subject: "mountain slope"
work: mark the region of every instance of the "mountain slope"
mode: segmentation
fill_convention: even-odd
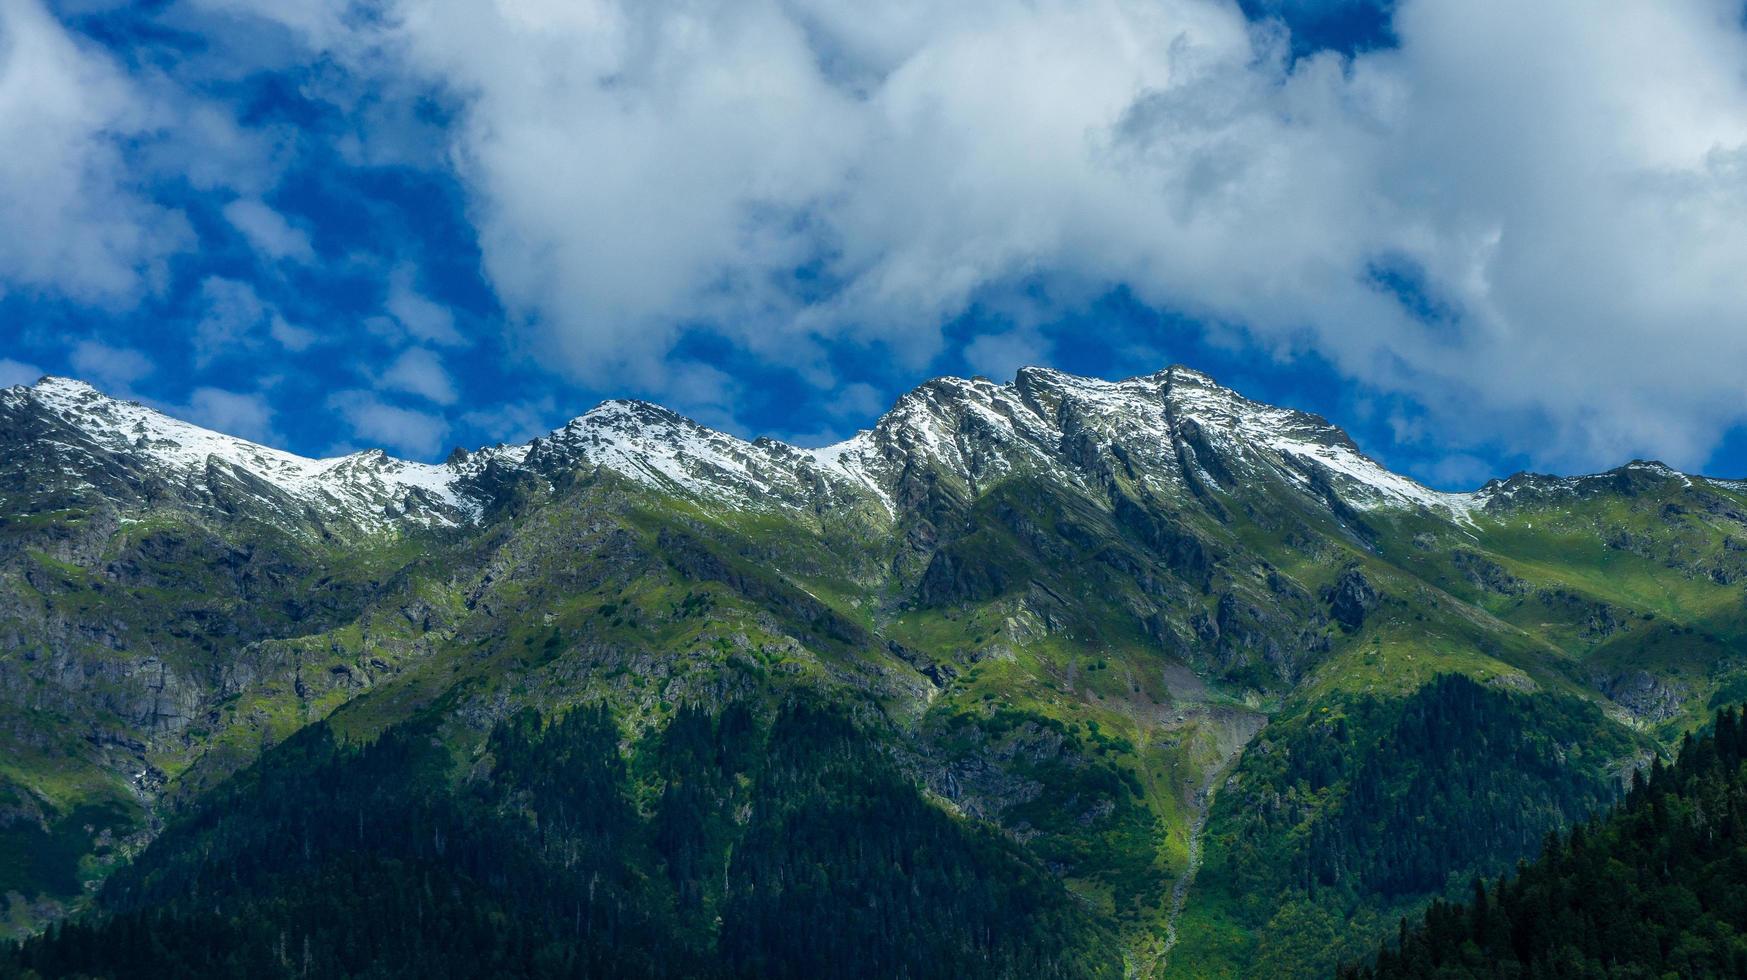
[[[273,514],[284,522],[341,522],[375,528],[391,520],[451,524],[471,518],[477,505],[456,492],[454,475],[443,467],[394,460],[377,451],[326,460],[312,460],[202,429],[139,405],[108,398],[83,382],[47,377],[33,387],[0,392],[0,423],[6,426],[14,446],[31,452],[10,455],[4,477],[13,508],[48,511],[82,499],[144,503],[170,495],[200,507],[240,506],[234,498],[247,497],[259,516]]]
[[[1741,863],[1747,838],[1747,722],[1740,710],[1727,706],[1718,713],[1713,733],[1684,743],[1673,766],[1657,765],[1646,779],[1641,772],[1621,806],[1549,843],[1540,859],[1490,887],[1476,879],[1466,904],[1439,903],[1427,910],[1423,924],[1411,930],[1403,919],[1398,940],[1384,947],[1372,964],[1345,969],[1341,976],[1371,980],[1420,977],[1573,976],[1738,976],[1747,971],[1747,870]]]
[[[320,720],[353,741],[428,723],[459,760],[483,753],[481,734],[525,707],[551,717],[580,704],[607,704],[628,741],[665,726],[683,708],[813,697],[841,707],[934,803],[1018,842],[1120,936],[1132,970],[1246,975],[1261,949],[1307,971],[1375,941],[1397,910],[1415,910],[1462,876],[1507,865],[1609,797],[1625,770],[1701,721],[1708,701],[1747,683],[1742,592],[1747,492],[1647,463],[1584,479],[1518,476],[1469,494],[1440,494],[1383,470],[1324,419],[1253,402],[1184,367],[1116,383],[1027,368],[1011,383],[939,378],[906,395],[868,431],[825,450],[733,438],[644,403],[611,402],[529,444],[456,452],[441,466],[400,463],[374,453],[314,462],[207,433],[57,379],[0,396],[0,849],[52,837],[54,858],[9,875],[9,918],[20,930],[88,902],[88,888],[155,837],[163,823],[289,734]],[[1353,829],[1438,776],[1400,772],[1377,739],[1449,698],[1486,719],[1519,719],[1498,776],[1511,798],[1461,801],[1510,815],[1510,830],[1430,861],[1406,880],[1373,873]],[[1340,841],[1343,857],[1301,873],[1256,876],[1256,855],[1294,855],[1305,841]],[[1490,748],[1469,748],[1446,774],[1468,779]],[[1472,678],[1481,694],[1453,694],[1447,674]],[[1346,880],[1334,905],[1315,877]],[[1318,916],[1272,917],[1266,908],[1318,909]]]
[[[364,749],[348,748],[320,723],[290,739],[166,834],[104,890],[109,917],[0,954],[0,977],[28,970],[46,976],[444,976],[779,977],[858,976],[1117,977],[1120,965],[1107,932],[1010,842],[954,820],[925,801],[842,717],[802,702],[783,708],[766,731],[744,704],[732,704],[717,718],[686,710],[640,741],[627,768],[611,718],[599,709],[577,709],[548,726],[528,711],[503,720],[478,744],[482,757],[456,784],[428,722],[395,727]],[[637,809],[638,776],[656,776],[664,784],[647,817]]]

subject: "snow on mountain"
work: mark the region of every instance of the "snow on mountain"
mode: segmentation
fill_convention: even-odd
[[[1331,493],[1356,508],[1425,508],[1462,520],[1485,503],[1489,494],[1442,494],[1385,469],[1361,453],[1342,432],[1317,416],[1254,402],[1185,367],[1173,367],[1149,376],[1109,382],[1041,368],[1026,368],[1008,385],[982,379],[937,378],[904,395],[872,428],[836,445],[807,450],[769,439],[742,440],[646,402],[611,400],[531,443],[458,453],[443,465],[398,460],[374,450],[331,459],[310,459],[182,422],[140,404],[113,399],[82,382],[54,378],[0,392],[0,408],[33,405],[66,428],[37,437],[76,467],[95,465],[99,456],[138,461],[160,477],[195,487],[215,468],[255,481],[281,506],[377,526],[400,520],[444,524],[476,520],[485,504],[477,477],[490,465],[541,475],[598,465],[655,488],[735,508],[869,508],[896,516],[901,481],[920,467],[961,482],[973,493],[1018,472],[1045,474],[1089,489],[1118,464],[1159,494],[1183,493],[1185,473],[1228,493],[1259,476],[1275,477],[1318,497]]]
[[[328,459],[311,459],[196,426],[133,402],[110,398],[84,382],[48,376],[29,388],[20,386],[0,392],[0,405],[13,410],[33,405],[65,429],[50,428],[36,439],[37,450],[59,458],[63,471],[81,472],[102,466],[111,458],[137,462],[153,476],[194,491],[206,484],[211,467],[227,468],[235,475],[261,481],[270,503],[308,509],[323,517],[344,517],[370,526],[403,517],[417,522],[450,524],[476,516],[478,505],[456,493],[454,475],[446,467],[399,460],[374,450]]]
[[[745,506],[771,501],[797,503],[814,488],[816,474],[810,472],[810,458],[800,450],[769,440],[750,442],[711,429],[659,406],[637,401],[612,399],[531,444],[525,464],[536,469],[583,464],[601,466],[653,486]]]
[[[1084,485],[1098,457],[1118,453],[1159,493],[1181,491],[1179,472],[1186,465],[1195,467],[1202,480],[1230,492],[1238,487],[1222,485],[1238,471],[1265,472],[1315,493],[1328,486],[1347,504],[1361,509],[1423,507],[1463,520],[1481,504],[1475,495],[1440,493],[1391,472],[1362,454],[1344,433],[1317,416],[1251,401],[1191,369],[1177,366],[1150,376],[1111,382],[1040,368],[1023,368],[1013,384],[1002,385],[983,379],[937,379],[904,396],[863,441],[888,448],[883,463],[915,453],[977,486],[1023,468],[1048,468]],[[874,481],[882,479],[882,458],[863,449],[854,453],[830,448],[837,458],[855,458]],[[1220,478],[1207,468],[1216,465],[1228,475]],[[1218,461],[1198,455],[1210,451]]]
[[[1698,486],[1738,493],[1747,490],[1747,481],[1731,480],[1685,474],[1661,462],[1652,460],[1634,460],[1613,469],[1598,473],[1565,477],[1522,471],[1504,479],[1491,480],[1472,495],[1484,506],[1491,508],[1507,508],[1519,505],[1532,505],[1562,498],[1583,497],[1606,493],[1633,493],[1656,489],[1675,482],[1684,488]]]
[[[1177,366],[1168,371],[1172,381],[1172,394],[1181,414],[1216,430],[1229,432],[1235,441],[1250,447],[1265,447],[1290,464],[1280,472],[1305,488],[1312,489],[1311,472],[1332,483],[1344,502],[1361,509],[1388,507],[1422,507],[1466,520],[1483,503],[1476,495],[1438,492],[1388,470],[1360,452],[1345,433],[1316,415],[1257,403],[1218,385],[1204,374]]]

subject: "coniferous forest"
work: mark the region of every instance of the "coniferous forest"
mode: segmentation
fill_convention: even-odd
[[[1448,896],[1476,874],[1491,876],[1509,870],[1517,856],[1534,854],[1546,832],[1570,826],[1617,800],[1621,787],[1607,763],[1630,752],[1629,741],[1590,734],[1605,730],[1598,708],[1576,698],[1544,696],[1532,699],[1477,683],[1462,675],[1442,675],[1405,698],[1329,697],[1315,710],[1269,729],[1265,750],[1246,754],[1217,800],[1208,832],[1211,853],[1197,881],[1198,898],[1244,923],[1254,940],[1228,954],[1258,972],[1328,976],[1338,963],[1368,952],[1402,914],[1417,915],[1427,895]],[[1297,937],[1324,936],[1321,948],[1266,939],[1289,931]],[[1179,962],[1190,975],[1215,969],[1202,962]]]
[[[1550,835],[1539,859],[1492,883],[1477,880],[1466,903],[1434,902],[1416,927],[1402,920],[1400,935],[1378,952],[1374,963],[1342,969],[1342,980],[1377,980],[1493,978],[1682,978],[1747,976],[1747,716],[1742,709],[1723,708],[1708,735],[1685,738],[1676,761],[1638,772],[1623,804],[1561,835]]]
[[[1012,844],[932,805],[836,710],[793,702],[768,719],[736,703],[714,716],[688,708],[625,755],[618,726],[602,707],[579,707],[552,721],[523,710],[491,731],[484,761],[463,769],[426,724],[402,725],[366,745],[347,745],[323,724],[297,734],[167,832],[142,860],[117,873],[102,890],[100,917],[66,923],[0,953],[0,977],[192,977],[1116,977],[1120,971],[1112,942],[1065,890]]]

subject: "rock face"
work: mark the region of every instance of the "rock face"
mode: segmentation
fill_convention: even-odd
[[[0,392],[0,431],[5,431],[8,457],[0,476],[11,510],[42,513],[59,504],[88,500],[116,504],[148,505],[168,500],[293,526],[332,523],[373,528],[392,523],[451,524],[470,518],[477,507],[457,492],[459,473],[449,468],[395,460],[376,450],[328,460],[312,460],[190,425],[134,403],[109,398],[83,382],[50,377],[29,388],[19,387]]]
[[[1349,567],[1343,571],[1335,583],[1326,590],[1325,597],[1333,619],[1349,630],[1357,630],[1363,626],[1366,616],[1376,607],[1379,597],[1377,592],[1357,567]]]
[[[1452,552],[1451,560],[1467,581],[1475,586],[1501,595],[1514,596],[1530,591],[1532,587],[1523,580],[1513,575],[1496,561],[1470,549],[1460,548]]]
[[[1010,383],[942,377],[907,393],[867,431],[823,449],[732,437],[648,403],[613,400],[527,444],[453,451],[440,465],[402,461],[374,451],[317,461],[208,431],[62,378],[0,392],[0,773],[12,826],[52,827],[82,801],[55,796],[65,782],[114,807],[113,840],[148,834],[162,814],[305,724],[351,706],[362,726],[431,704],[451,705],[456,728],[479,733],[525,704],[552,711],[591,698],[608,701],[635,727],[681,704],[825,688],[897,733],[891,750],[919,780],[966,813],[995,823],[1133,922],[1164,921],[1174,867],[1154,863],[1191,829],[1180,824],[1270,711],[1304,711],[1305,690],[1410,688],[1447,669],[1527,692],[1585,687],[1650,726],[1680,727],[1730,674],[1722,667],[1678,683],[1665,663],[1722,657],[1737,638],[1718,610],[1739,610],[1747,557],[1747,488],[1640,463],[1591,478],[1513,477],[1468,494],[1439,493],[1385,470],[1321,417],[1253,402],[1184,367],[1112,383],[1027,367]],[[1582,662],[1600,649],[1642,674]]]
[[[1637,718],[1648,723],[1662,722],[1679,715],[1685,699],[1679,685],[1641,670],[1637,670],[1599,678],[1596,687],[1610,699],[1624,708]]]

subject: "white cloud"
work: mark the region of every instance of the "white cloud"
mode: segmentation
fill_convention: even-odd
[[[35,365],[8,358],[0,358],[0,388],[33,384],[46,373]]]
[[[738,417],[737,408],[742,396],[741,380],[709,364],[681,361],[665,365],[662,379],[668,391],[681,394],[688,415],[700,423],[717,429],[746,435]]]
[[[391,274],[387,302],[388,311],[403,329],[413,337],[426,342],[447,346],[458,346],[467,343],[456,327],[453,314],[448,308],[429,299],[416,290],[414,283],[414,272],[410,267],[402,266]]]
[[[550,396],[527,402],[514,402],[464,413],[460,418],[463,424],[482,433],[489,439],[507,443],[521,443],[552,432],[556,406]]]
[[[63,25],[55,15],[93,17],[109,0],[47,6],[40,0],[10,0],[0,4],[0,191],[0,279],[0,293],[13,288],[59,293],[78,302],[125,310],[170,285],[169,260],[198,246],[198,237],[184,212],[156,198],[165,180],[220,194],[260,195],[275,183],[292,147],[283,127],[242,127],[231,109],[202,95],[176,74],[184,61],[124,63],[96,43]],[[248,214],[246,204],[235,216],[252,239],[275,235],[264,214]],[[257,242],[259,248],[279,247],[300,255],[296,229],[286,227],[282,236]]]
[[[259,353],[269,338],[288,351],[300,352],[314,345],[320,338],[315,332],[288,322],[275,305],[262,298],[249,282],[210,275],[200,283],[201,316],[193,328],[193,355],[196,368],[203,369],[219,358],[231,355]]]
[[[329,407],[340,414],[347,422],[356,437],[414,457],[432,458],[442,450],[449,431],[448,423],[440,416],[385,403],[368,391],[350,390],[337,393],[329,399]]]
[[[273,410],[264,396],[258,393],[240,393],[214,387],[199,387],[192,392],[189,404],[184,411],[177,413],[204,427],[270,445],[280,442],[272,424]]]
[[[290,323],[281,315],[275,315],[270,318],[269,329],[270,336],[288,351],[301,352],[313,346],[320,338],[316,332]]]
[[[1729,426],[1747,419],[1747,274],[1747,40],[1736,3],[1719,0],[1627,0],[1602,15],[1580,0],[1402,0],[1396,15],[1399,49],[1292,61],[1278,27],[1250,24],[1229,0],[916,0],[871,8],[838,0],[467,2],[436,8],[404,0],[360,27],[332,0],[290,26],[357,72],[415,78],[443,86],[462,104],[451,154],[471,193],[487,274],[514,315],[539,325],[572,374],[598,384],[631,384],[683,394],[687,379],[667,362],[683,330],[705,324],[749,351],[829,383],[820,346],[839,340],[880,343],[915,370],[942,348],[941,325],[987,293],[1043,277],[1081,295],[1122,283],[1146,302],[1242,329],[1266,351],[1317,351],[1353,379],[1421,401],[1434,436],[1456,447],[1499,439],[1545,466],[1599,466],[1639,453],[1697,466]],[[1424,322],[1382,284],[1414,281],[1455,316]],[[397,320],[434,341],[454,324],[417,303],[389,305]],[[1028,355],[1025,336],[972,342],[968,355],[992,365]],[[804,297],[788,285],[802,264],[833,288]]]
[[[259,328],[267,321],[270,308],[247,282],[214,276],[203,280],[200,291],[203,313],[194,330],[195,366],[203,368],[220,356],[256,347],[259,342]]]
[[[0,229],[0,290],[9,285],[55,289],[82,301],[119,304],[156,285],[166,257],[192,243],[192,232],[181,213],[154,204],[139,192],[121,149],[122,141],[145,134],[162,122],[161,112],[105,54],[72,38],[36,0],[9,0],[0,6],[0,148]]]
[[[1441,457],[1428,468],[1425,476],[1434,486],[1464,488],[1476,487],[1495,475],[1493,468],[1487,461],[1471,455],[1459,453]]]
[[[458,398],[453,382],[440,357],[428,349],[415,347],[404,351],[377,380],[378,384],[390,390],[413,394],[441,405],[453,404]]]
[[[239,230],[257,251],[275,260],[290,259],[301,262],[310,262],[316,257],[309,237],[306,232],[291,225],[284,216],[258,199],[252,198],[238,198],[225,206],[223,213],[226,219]]]
[[[135,82],[153,97],[163,119],[156,139],[144,144],[139,155],[142,167],[154,177],[183,180],[195,188],[223,199],[234,195],[255,198],[271,190],[295,153],[297,131],[286,124],[245,126],[234,115],[239,106],[216,103],[195,94],[203,79],[193,72],[187,80],[149,74],[135,75]]]
[[[147,356],[135,349],[107,345],[97,341],[88,340],[77,343],[69,357],[70,364],[79,377],[90,381],[110,394],[120,397],[133,397],[132,386],[155,370],[155,366]]]
[[[871,418],[890,407],[888,396],[868,383],[857,382],[845,385],[835,390],[827,404],[827,411],[836,416],[860,420]]]
[[[1015,329],[1005,333],[981,335],[973,339],[965,348],[964,357],[975,372],[994,378],[1010,378],[1021,367],[1032,364],[1048,363],[1047,346],[1035,332]]]

